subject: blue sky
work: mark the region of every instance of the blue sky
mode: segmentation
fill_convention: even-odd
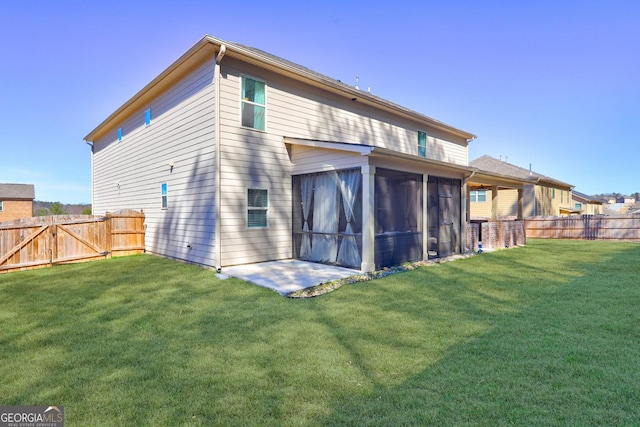
[[[256,47],[345,82],[354,82],[357,74],[361,88],[371,87],[372,93],[479,136],[470,146],[470,160],[487,154],[518,165],[575,185],[576,190],[590,194],[609,192],[632,193],[640,190],[637,168],[640,156],[640,2],[636,1],[375,1],[247,1],[239,2],[201,1],[5,1],[0,4],[0,182],[33,183],[38,200],[78,203],[91,201],[90,150],[82,138],[205,34]]]

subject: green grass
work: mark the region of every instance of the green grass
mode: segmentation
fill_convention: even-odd
[[[211,271],[146,255],[0,275],[0,405],[64,405],[67,426],[104,425],[373,425],[388,426],[411,425],[640,425],[640,245],[627,243],[533,240],[525,247],[490,253],[347,286],[315,299],[286,299],[273,292],[235,279],[219,281]]]

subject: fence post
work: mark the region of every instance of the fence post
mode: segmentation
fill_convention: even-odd
[[[108,211],[105,215],[105,246],[106,258],[110,258],[112,255],[112,215]]]

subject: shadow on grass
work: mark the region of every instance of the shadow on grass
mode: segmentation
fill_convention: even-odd
[[[640,267],[636,261],[640,255],[640,245],[620,245],[620,252],[600,251],[596,244],[587,248],[568,242],[566,250],[589,249],[589,256],[582,260],[555,263],[566,270],[541,286],[535,267],[527,266],[527,262],[512,258],[516,253],[498,253],[485,257],[492,264],[517,268],[521,275],[504,274],[491,280],[495,289],[535,287],[535,291],[521,293],[508,300],[487,297],[481,290],[457,286],[474,263],[459,263],[446,269],[448,285],[434,291],[447,304],[446,311],[456,310],[461,322],[479,313],[487,329],[455,334],[457,343],[445,348],[439,360],[395,386],[373,381],[373,388],[362,398],[336,402],[330,415],[317,420],[320,425],[633,425],[640,423],[640,371],[636,368],[640,362],[640,315],[637,310],[640,294],[637,282],[640,277]],[[574,254],[568,258],[584,258],[583,254]],[[331,328],[339,329],[339,325],[331,321]],[[386,307],[394,311],[393,303],[389,302]]]
[[[639,246],[539,242],[518,249],[493,253],[349,286],[316,299],[288,300],[270,291],[233,279],[218,281],[210,271],[149,256],[141,256],[0,276],[0,314],[3,326],[0,336],[0,394],[5,405],[58,404],[65,406],[69,425],[276,425],[571,424],[633,424],[639,415],[630,403],[639,400],[637,288]]]

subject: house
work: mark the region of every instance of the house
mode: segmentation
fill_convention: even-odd
[[[233,265],[292,258],[351,267],[366,271],[401,262],[465,252],[466,179],[475,171],[468,164],[468,145],[476,136],[263,51],[206,35],[87,135],[84,140],[92,146],[92,203],[94,215],[121,209],[142,209],[145,213],[146,251],[219,269]]]
[[[630,196],[621,196],[616,199],[616,203],[620,203],[628,205],[633,205],[636,201],[636,199],[634,197]]]
[[[33,201],[35,198],[35,192],[34,185],[30,184],[24,184],[0,183],[0,222],[33,216]]]
[[[572,192],[572,199],[575,210],[580,210],[580,214],[597,215],[601,215],[604,213],[603,206],[603,201],[597,198],[592,197],[574,190]]]
[[[538,216],[557,216],[580,213],[572,204],[572,185],[541,174],[486,155],[470,162],[470,165],[482,172],[519,181],[522,185],[506,185],[499,183],[487,186],[483,180],[473,178],[469,181],[470,201],[470,214],[472,219],[511,219]]]

